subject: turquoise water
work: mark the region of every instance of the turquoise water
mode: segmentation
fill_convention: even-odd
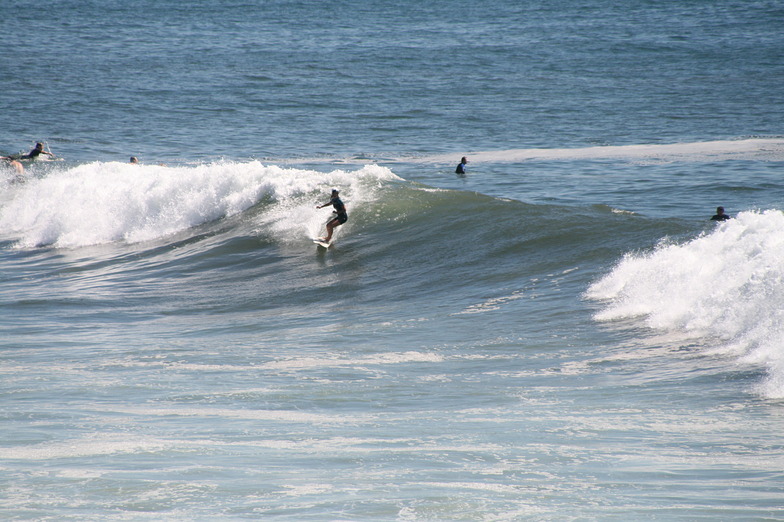
[[[41,12],[17,2],[1,3],[9,23],[0,39],[0,101],[11,115],[0,129],[0,153],[24,152],[41,140],[62,160],[26,163],[23,176],[0,164],[0,423],[0,518],[24,520],[696,520],[783,519],[784,356],[781,317],[784,235],[782,99],[784,12],[777,2],[612,3],[608,2],[367,2],[179,3],[136,1],[115,5],[60,1]],[[339,188],[350,215],[328,251],[312,245],[331,213],[315,206],[327,201],[330,188]],[[735,218],[725,224],[708,221],[719,204]],[[462,155],[470,159],[466,175],[453,173]]]

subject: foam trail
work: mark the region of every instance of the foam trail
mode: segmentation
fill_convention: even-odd
[[[736,357],[739,362],[767,366],[768,378],[760,387],[760,392],[767,397],[784,397],[784,278],[784,214],[776,209],[762,212],[741,212],[737,218],[720,224],[712,231],[684,244],[663,244],[650,253],[641,255],[629,254],[606,276],[592,285],[585,294],[588,298],[606,301],[606,308],[596,315],[597,320],[604,321],[643,316],[648,326],[661,331],[681,332],[691,337],[709,339],[713,350]]]
[[[326,216],[315,213],[316,200],[328,200],[329,188],[339,187],[356,201],[372,197],[372,188],[385,180],[399,179],[386,168],[368,165],[355,172],[338,170],[328,173],[266,165],[257,162],[241,163],[229,162],[188,167],[144,166],[109,162],[99,162],[51,172],[43,178],[33,179],[17,186],[15,195],[3,204],[0,214],[0,236],[15,239],[20,249],[49,244],[56,247],[75,247],[121,241],[132,243],[159,238],[228,216],[236,215],[260,203],[268,203],[271,213],[278,213],[270,224],[278,224],[282,232],[290,231],[290,227],[318,227]]]
[[[729,160],[735,159],[778,160],[784,159],[784,139],[779,138],[761,139],[731,140],[654,145],[601,146],[581,148],[527,149],[514,149],[495,151],[486,151],[462,152],[445,155],[437,155],[418,158],[417,161],[424,163],[451,164],[457,162],[461,156],[466,155],[472,164],[483,163],[510,163],[531,160],[591,160],[614,159],[672,161],[682,161]]]

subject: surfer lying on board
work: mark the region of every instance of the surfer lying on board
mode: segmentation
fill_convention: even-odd
[[[36,159],[39,155],[43,154],[48,155],[54,157],[54,154],[45,150],[44,149],[44,144],[41,142],[37,142],[34,149],[30,151],[27,155],[23,155],[20,159]]]
[[[332,237],[334,228],[343,224],[347,221],[348,218],[345,205],[344,204],[339,197],[339,190],[333,189],[331,193],[331,197],[330,201],[322,205],[317,205],[317,208],[323,208],[333,204],[335,217],[329,220],[326,225],[327,231],[327,236],[323,238],[318,238],[328,243],[330,242]]]

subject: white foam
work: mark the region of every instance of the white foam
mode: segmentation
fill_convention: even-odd
[[[0,459],[45,460],[61,458],[71,458],[122,453],[153,452],[164,450],[172,444],[153,439],[142,439],[137,437],[129,438],[123,436],[105,435],[95,435],[80,439],[76,439],[65,442],[45,443],[35,445],[0,448]]]
[[[0,236],[18,238],[18,246],[26,248],[44,245],[75,247],[121,241],[132,243],[159,238],[205,223],[240,213],[261,202],[270,202],[269,224],[276,227],[271,231],[286,234],[295,231],[305,235],[314,235],[312,229],[320,228],[328,215],[328,210],[316,211],[315,203],[328,201],[330,188],[339,188],[343,197],[355,204],[373,197],[375,187],[384,180],[399,179],[386,168],[370,165],[353,172],[338,170],[328,173],[263,165],[259,162],[239,163],[230,162],[184,167],[149,166],[98,162],[50,172],[46,177],[31,180],[15,187],[14,197],[0,210]]]
[[[358,424],[372,420],[376,417],[370,415],[356,415],[344,416],[308,413],[296,410],[267,410],[259,409],[255,410],[220,408],[179,407],[165,408],[152,408],[119,407],[110,409],[106,411],[142,416],[175,416],[186,417],[235,419],[291,423],[297,423],[322,425]]]
[[[444,357],[436,353],[428,352],[407,351],[409,352],[391,352],[360,356],[355,355],[311,357],[295,357],[273,361],[259,365],[265,369],[292,370],[310,369],[312,368],[359,367],[377,365],[413,363],[438,363],[444,361]]]
[[[642,316],[650,328],[666,332],[679,332],[690,337],[708,340],[710,350],[737,357],[738,362],[766,365],[769,377],[760,390],[767,397],[784,397],[784,262],[784,214],[776,209],[763,212],[742,212],[734,219],[717,225],[714,230],[684,244],[663,244],[648,254],[629,254],[606,276],[591,286],[586,293],[588,298],[605,301],[606,305],[595,317],[602,322]]]

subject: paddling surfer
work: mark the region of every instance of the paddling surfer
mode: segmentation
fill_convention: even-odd
[[[326,226],[327,230],[327,236],[319,239],[329,243],[331,240],[333,234],[334,228],[343,224],[347,221],[348,218],[345,205],[344,204],[339,197],[339,192],[337,189],[333,189],[331,193],[331,197],[330,201],[322,205],[316,205],[318,209],[331,205],[334,207],[334,212],[335,216],[327,222]]]
[[[54,157],[54,154],[48,151],[44,150],[44,144],[41,142],[37,142],[34,149],[27,154],[20,157],[20,159],[35,159],[42,154],[47,155]]]

